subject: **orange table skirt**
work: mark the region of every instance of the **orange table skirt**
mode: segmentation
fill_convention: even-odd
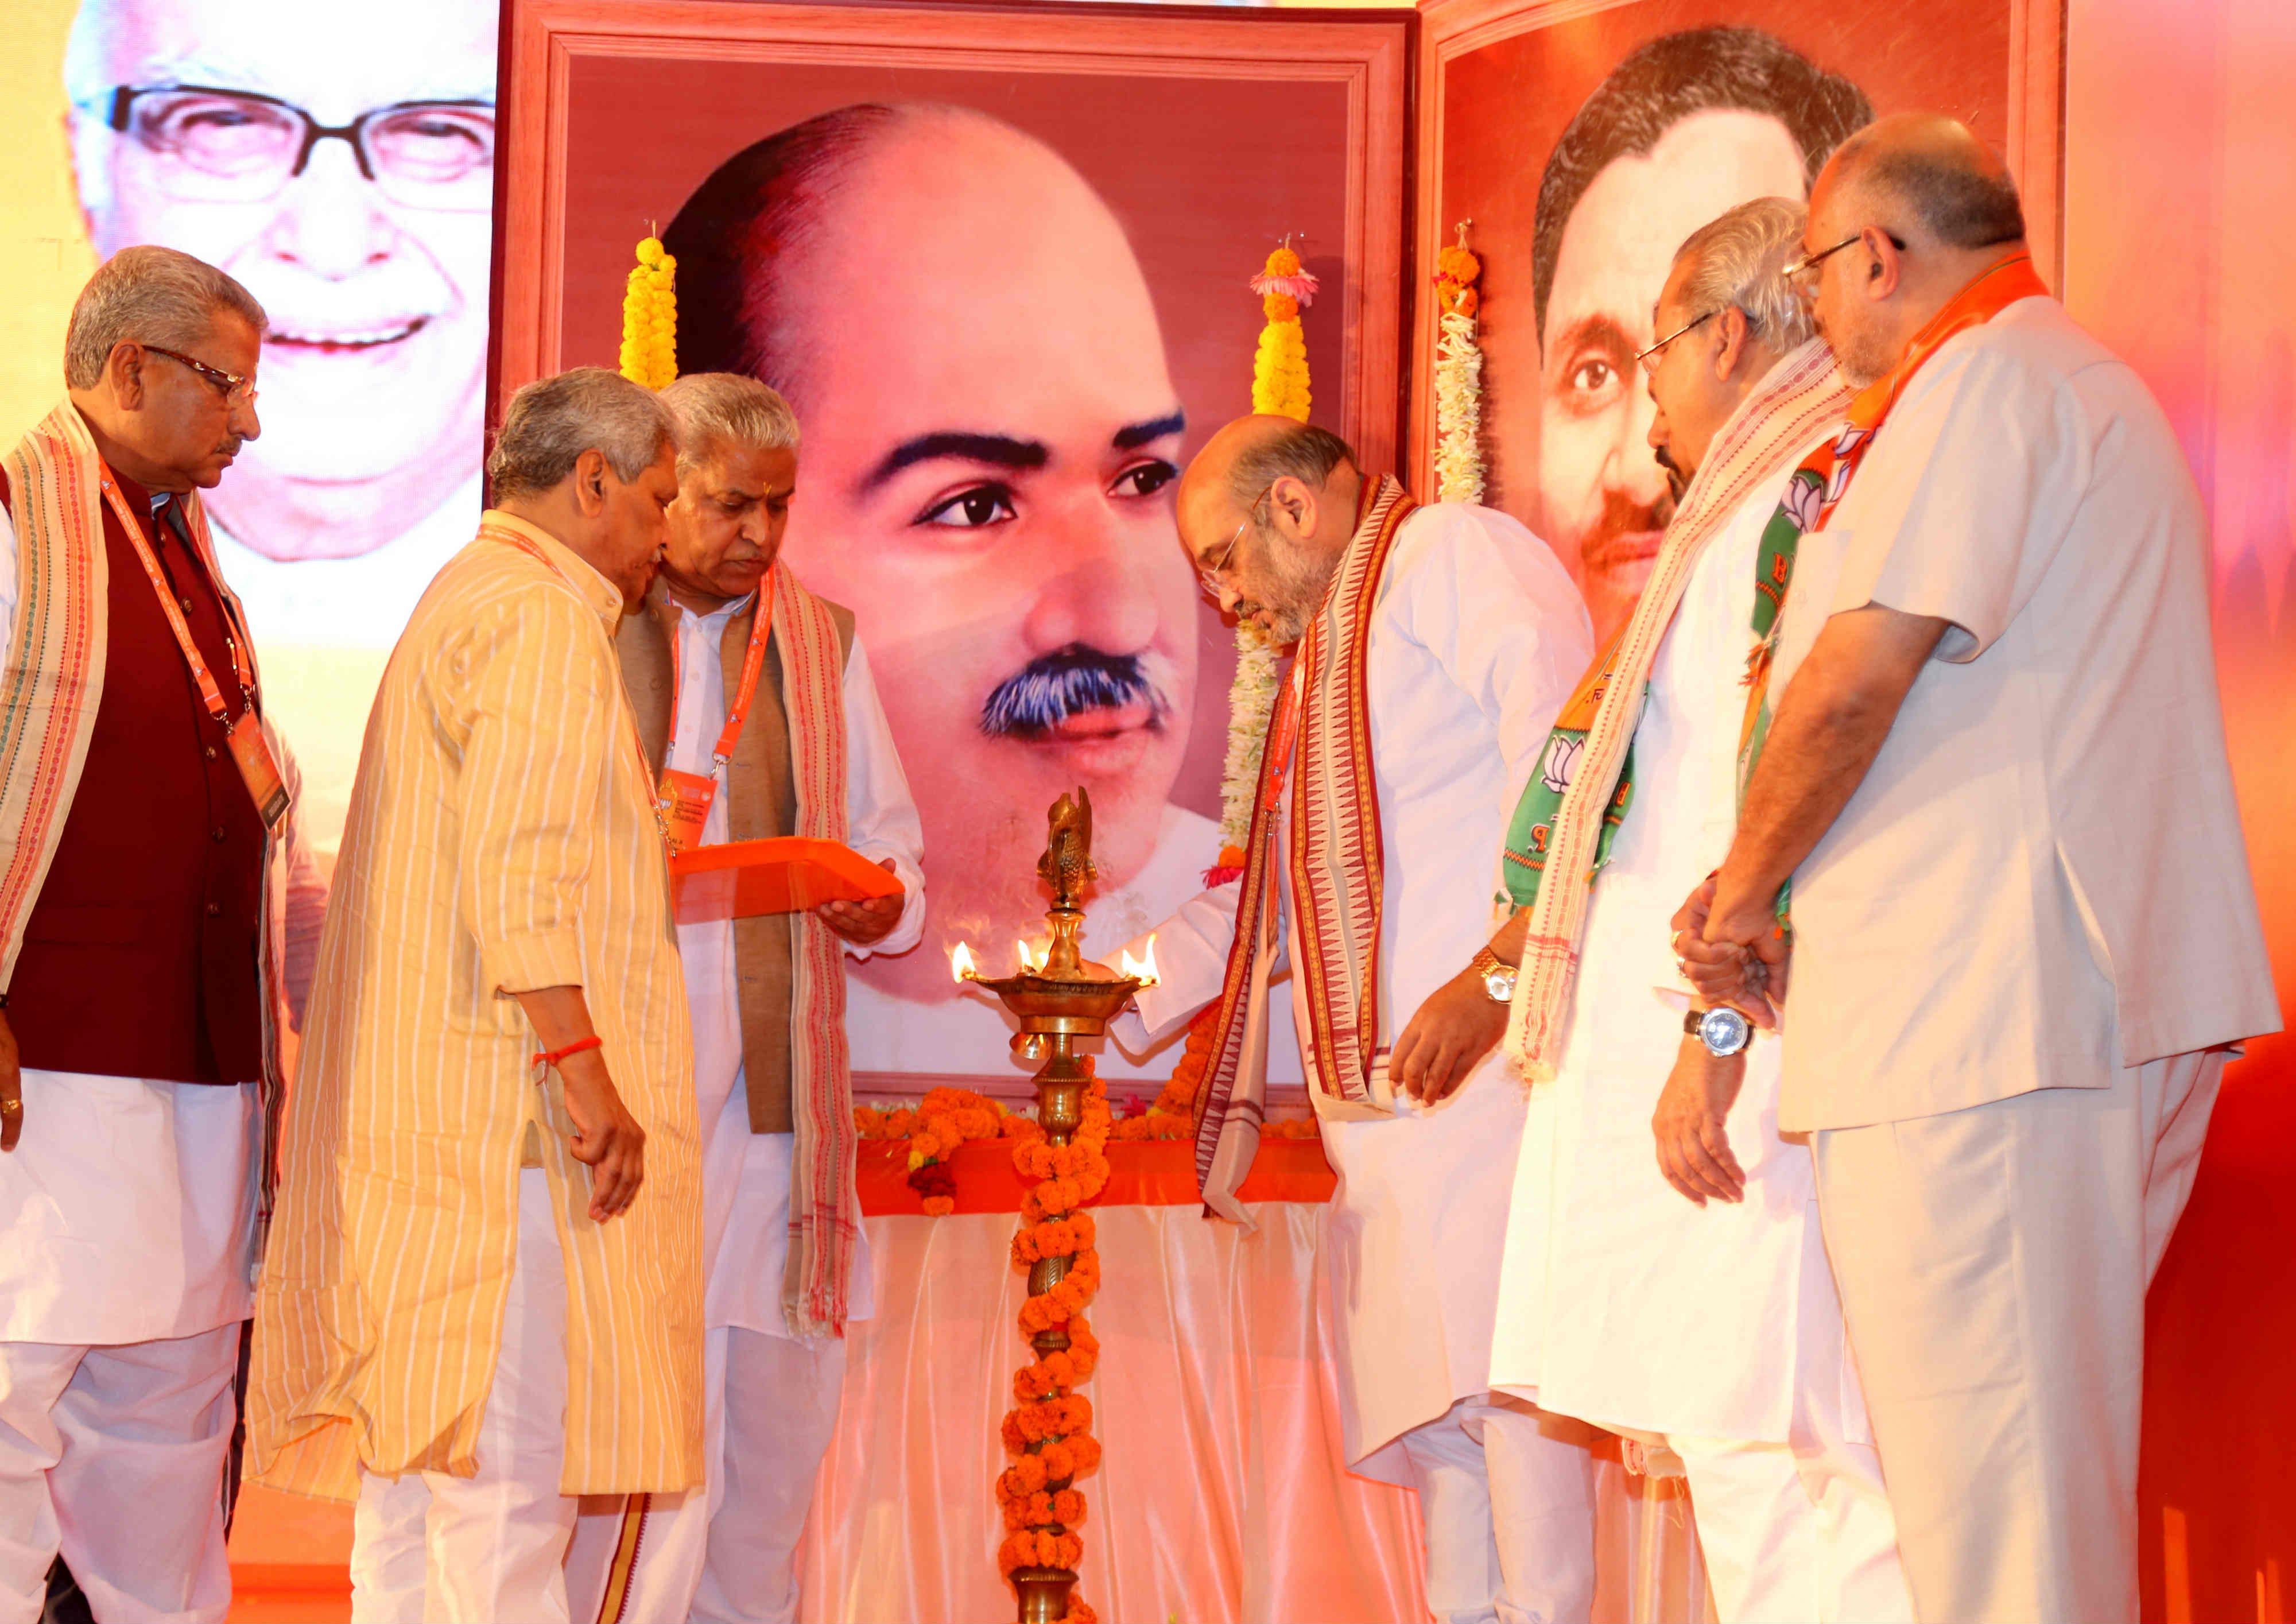
[[[1112,1143],[1106,1148],[1111,1172],[1107,1186],[1091,1206],[1194,1205],[1200,1202],[1192,1142],[1179,1140]],[[1337,1182],[1317,1140],[1267,1140],[1263,1143],[1240,1194],[1243,1202],[1326,1202],[1332,1198]],[[955,1213],[1019,1212],[1026,1183],[1013,1166],[1013,1142],[981,1140],[964,1144],[949,1160],[955,1184]],[[857,1178],[860,1202],[865,1216],[923,1215],[922,1198],[907,1185],[906,1141],[871,1140],[858,1146]]]

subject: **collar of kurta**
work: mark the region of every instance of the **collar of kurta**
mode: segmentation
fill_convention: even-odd
[[[482,514],[481,525],[505,529],[534,543],[575,586],[583,598],[603,619],[609,636],[612,635],[625,607],[621,591],[585,559],[544,529],[505,511],[489,508]]]

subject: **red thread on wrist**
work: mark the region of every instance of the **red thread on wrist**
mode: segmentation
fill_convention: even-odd
[[[532,1056],[532,1063],[538,1068],[555,1068],[565,1059],[581,1053],[603,1047],[603,1040],[600,1036],[593,1035],[554,1051],[537,1051]]]

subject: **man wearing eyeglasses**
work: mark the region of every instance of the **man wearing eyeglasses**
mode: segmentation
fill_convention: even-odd
[[[68,398],[0,459],[0,622],[10,628],[0,698],[0,1618],[37,1617],[52,1560],[62,1554],[100,1619],[222,1620],[230,1600],[222,1513],[242,1324],[248,1316],[266,1101],[275,1101],[292,768],[265,718],[243,617],[217,573],[201,500],[258,431],[255,382],[266,314],[233,278],[172,250],[139,247],[112,257],[76,302],[65,346]]]
[[[1488,1354],[1504,1221],[1524,1108],[1522,1090],[1493,1063],[1440,1102],[1419,1093],[1389,1053],[1398,1023],[1480,939],[1504,818],[1589,643],[1584,608],[1555,558],[1514,520],[1464,503],[1415,504],[1394,479],[1364,470],[1337,435],[1284,417],[1249,416],[1218,430],[1184,475],[1177,509],[1183,545],[1226,609],[1299,651],[1269,727],[1242,881],[1194,897],[1153,932],[1160,978],[1115,1029],[1133,1049],[1172,1032],[1209,1003],[1218,1012],[1199,1102],[1198,1165],[1207,1208],[1232,1220],[1249,1217],[1237,1193],[1259,1142],[1273,974],[1289,964],[1292,1013],[1327,1154],[1341,1175],[1325,1256],[1345,1465],[1356,1473],[1415,1488],[1425,1538],[1427,1609],[1444,1624],[1529,1620],[1584,1624],[1594,1597],[1593,1461],[1578,1438],[1549,1436],[1536,1415],[1490,1400]]]
[[[304,744],[314,786],[304,820],[330,849],[340,826],[366,712],[390,648],[435,570],[465,543],[480,502],[491,235],[496,25],[492,0],[360,0],[317,8],[292,0],[83,0],[67,49],[66,78],[78,195],[99,256],[143,242],[177,247],[229,272],[260,299],[273,319],[264,361],[274,431],[246,455],[211,504],[223,570],[245,603],[287,730]]]
[[[2211,649],[2206,523],[2174,432],[2135,373],[2070,321],[2032,266],[2018,193],[2003,163],[1959,122],[1915,114],[1886,119],[1847,141],[1815,185],[1797,275],[1857,397],[1796,562],[1777,653],[1792,678],[1762,732],[1728,856],[1674,922],[1709,997],[1786,1001],[1780,1128],[1808,1133],[1827,1243],[1897,1519],[1917,1617],[1928,1622],[2137,1616],[2137,1472],[2145,1292],[2185,1201],[2230,1045],[2280,1026],[2227,765]]]
[[[1909,1620],[1890,1506],[1856,1390],[1814,1204],[1809,1152],[1776,1132],[1779,1045],[1733,1012],[1691,1012],[1663,940],[1682,893],[1714,865],[1729,837],[1749,667],[1776,602],[1775,539],[1790,528],[1799,463],[1836,434],[1849,392],[1779,272],[1799,248],[1804,209],[1773,197],[1741,204],[1692,234],[1680,249],[1652,314],[1659,340],[1636,356],[1654,411],[1648,440],[1679,504],[1636,611],[1566,707],[1510,829],[1505,874],[1516,915],[1485,951],[1518,971],[1514,1054],[1535,1082],[1513,1191],[1490,1374],[1494,1386],[1677,1455],[1686,1477],[1720,1620]],[[1497,1040],[1508,1010],[1492,1013],[1478,973],[1466,970],[1430,1000],[1398,1044],[1402,1069],[1438,1092]]]

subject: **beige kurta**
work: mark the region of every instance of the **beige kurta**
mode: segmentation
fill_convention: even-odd
[[[496,1357],[515,1244],[521,1152],[531,1120],[551,1178],[567,1275],[569,1390],[562,1493],[677,1491],[701,1480],[701,1251],[698,1134],[686,1010],[671,923],[664,854],[610,637],[622,607],[615,586],[539,529],[496,512],[487,521],[534,540],[557,569],[497,540],[478,539],[441,570],[395,650],[369,721],[326,926],[298,1086],[284,1135],[281,1200],[261,1287],[249,1413],[252,1480],[298,1492],[354,1498],[360,1468],[392,1476],[412,1468],[467,1475]],[[622,1100],[646,1130],[644,1187],[627,1213],[601,1226],[588,1218],[589,1171],[569,1155],[561,1085],[531,1081],[536,1036],[510,993],[579,983]]]

